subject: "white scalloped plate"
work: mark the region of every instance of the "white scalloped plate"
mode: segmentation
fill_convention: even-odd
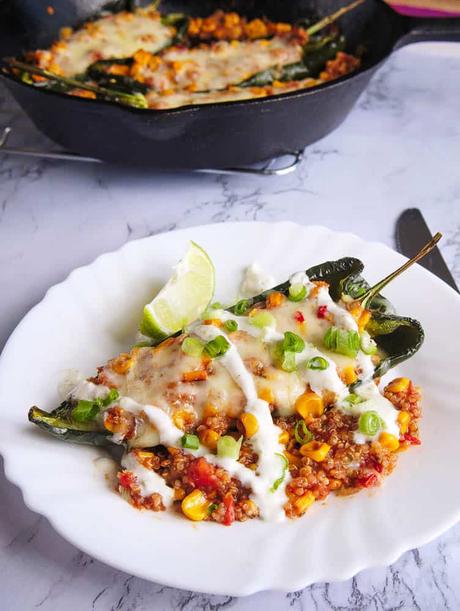
[[[63,368],[75,367],[90,375],[99,364],[129,346],[142,305],[167,278],[191,238],[204,247],[216,263],[219,301],[231,300],[235,295],[242,268],[255,259],[280,282],[292,272],[326,260],[348,255],[363,259],[367,277],[372,283],[400,264],[404,259],[384,245],[366,242],[353,235],[333,232],[323,227],[305,227],[289,223],[230,223],[197,227],[130,242],[116,252],[103,255],[88,266],[75,270],[65,281],[49,290],[44,299],[23,319],[7,343],[0,361],[1,450],[5,458],[7,477],[21,488],[27,505],[47,517],[59,533],[82,550],[104,562],[132,574],[175,587],[220,594],[245,595],[264,589],[297,590],[313,582],[347,579],[362,569],[392,563],[406,550],[427,542],[457,522],[460,514],[460,490],[456,465],[460,464],[460,382],[455,341],[460,337],[460,298],[452,289],[417,265],[385,291],[401,313],[419,318],[427,332],[425,346],[400,370],[424,387],[423,445],[400,456],[398,468],[380,489],[345,498],[333,498],[313,507],[302,519],[275,524],[254,520],[227,528],[210,523],[194,523],[167,513],[138,512],[108,488],[93,461],[102,454],[98,449],[61,443],[33,429],[26,417],[28,408],[35,403],[48,410],[57,404],[56,379]]]

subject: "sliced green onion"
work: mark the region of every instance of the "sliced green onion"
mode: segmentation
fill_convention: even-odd
[[[350,393],[344,400],[347,402],[351,405],[355,405],[364,402],[365,400],[354,393]]]
[[[276,456],[279,456],[281,459],[283,464],[282,467],[282,475],[277,479],[275,481],[270,489],[270,492],[275,492],[279,487],[285,479],[289,464],[287,459],[285,455],[280,453],[276,453]]]
[[[211,503],[208,508],[208,515],[211,515],[217,508],[218,510],[219,504],[217,503]]]
[[[235,305],[233,309],[235,314],[237,315],[241,315],[245,314],[248,310],[250,306],[249,302],[247,299],[243,299],[238,302]]]
[[[302,284],[296,283],[289,286],[288,296],[289,300],[294,302],[298,302],[302,300],[306,297],[307,291],[306,287]]]
[[[224,355],[230,347],[229,343],[225,337],[220,335],[206,343],[204,347],[204,351],[212,358],[216,358]]]
[[[280,365],[283,370],[287,372],[292,372],[296,370],[296,363],[295,352],[287,351],[282,353],[281,362],[280,360]]]
[[[211,310],[212,309],[224,309],[224,306],[219,302],[215,302],[210,305]]]
[[[276,320],[272,314],[265,310],[262,310],[249,318],[249,322],[254,326],[259,328],[263,328],[269,326],[273,326],[276,324]]]
[[[294,436],[296,440],[299,444],[303,445],[313,440],[313,434],[308,429],[304,420],[299,420],[296,424],[294,430]]]
[[[72,410],[71,414],[72,418],[75,422],[87,422],[94,419],[95,416],[99,413],[101,405],[101,400],[97,401],[79,400],[76,405]]]
[[[328,368],[329,367],[329,363],[328,362],[325,358],[317,356],[310,359],[308,361],[306,365],[307,368],[313,370],[324,370]]]
[[[230,319],[224,322],[224,328],[230,333],[234,332],[238,330],[238,325],[237,321]]]
[[[200,444],[198,436],[193,434],[184,434],[181,438],[181,443],[182,447],[188,449],[195,450],[199,449]]]
[[[219,438],[217,442],[217,455],[222,458],[230,458],[236,460],[239,458],[240,450],[242,442],[243,437],[240,437],[238,441],[233,438],[233,437],[228,435],[224,435]]]
[[[212,309],[213,308],[209,308],[205,310],[201,316],[202,321],[203,320],[207,320],[216,319],[217,317],[216,310]]]
[[[197,338],[192,337],[188,337],[183,340],[181,346],[182,352],[187,355],[194,357],[198,357],[202,354],[204,346],[202,341]]]
[[[284,338],[282,344],[282,349],[285,351],[299,353],[303,351],[305,347],[305,343],[303,339],[295,333],[288,331],[284,333]]]
[[[359,418],[358,423],[359,431],[364,434],[369,436],[373,436],[377,434],[381,428],[381,419],[377,412],[373,411],[366,411],[361,414]]]
[[[355,358],[360,348],[360,338],[358,332],[353,330],[347,331],[334,326],[333,326],[328,329],[323,339],[323,342],[326,348],[336,353],[345,355],[351,358]]]
[[[119,394],[118,390],[114,389],[110,389],[109,393],[107,395],[102,401],[102,405],[105,407],[109,405],[113,402],[119,398]]]
[[[360,345],[362,351],[367,355],[374,355],[377,351],[377,346],[376,342],[372,339],[370,335],[367,331],[363,331],[361,335]]]

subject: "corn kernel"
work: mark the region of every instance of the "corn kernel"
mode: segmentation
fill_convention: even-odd
[[[265,387],[260,389],[258,393],[258,397],[263,400],[270,404],[274,404],[275,402],[275,397],[273,392],[270,387]]]
[[[202,444],[211,450],[215,450],[217,446],[217,442],[220,436],[217,432],[211,429],[205,429],[199,433],[199,437]]]
[[[364,310],[360,316],[357,322],[358,322],[358,329],[360,333],[363,331],[369,322],[371,317],[371,312],[368,310]]]
[[[295,409],[300,416],[306,420],[311,420],[311,419],[322,415],[324,411],[324,403],[321,397],[317,394],[311,391],[307,391],[298,397],[295,403]]]
[[[382,432],[379,437],[379,443],[386,448],[392,452],[396,451],[399,447],[399,441],[397,437],[393,435],[386,432]]]
[[[316,500],[314,494],[309,491],[297,499],[294,503],[295,507],[299,514],[303,514]]]
[[[290,452],[286,450],[285,449],[284,453],[289,463],[293,465],[300,466],[301,462],[301,458],[299,456],[295,455]]]
[[[205,495],[201,490],[195,489],[182,500],[181,507],[184,514],[187,518],[193,521],[203,521],[208,515],[208,509],[210,504]]]
[[[304,456],[308,457],[317,462],[321,462],[324,461],[328,454],[331,447],[329,444],[323,443],[316,441],[311,441],[301,446],[300,453]]]
[[[353,366],[348,366],[344,368],[343,368],[341,372],[340,376],[344,384],[348,385],[352,384],[357,381],[358,378],[355,370]]]
[[[205,319],[207,320],[203,320],[203,324],[208,325],[212,325],[218,327],[222,327],[223,323],[222,324],[222,320],[218,319]]]
[[[112,370],[121,375],[126,374],[133,364],[133,362],[129,354],[126,353],[122,353],[115,359],[111,362],[111,366]]]
[[[219,413],[219,409],[214,405],[210,403],[208,403],[204,406],[203,411],[203,418],[207,418],[210,417],[215,416]]]
[[[283,431],[279,436],[279,440],[278,440],[280,444],[285,445],[289,442],[290,437],[288,431]]]
[[[397,393],[405,391],[408,389],[410,382],[411,381],[407,378],[402,377],[400,378],[396,378],[391,382],[387,385],[386,390],[391,391],[389,392]]]
[[[359,302],[354,301],[348,306],[348,310],[357,323],[358,322],[360,318],[363,311],[363,309]]]
[[[244,412],[246,413],[241,414],[240,419],[244,427],[245,431],[245,436],[248,438],[252,437],[258,430],[259,426],[257,419],[252,413]]]
[[[185,410],[177,410],[172,417],[175,426],[182,430],[186,428],[187,425],[193,424],[195,418],[193,413],[189,411]]]
[[[397,418],[398,424],[399,422],[400,433],[403,434],[407,433],[409,426],[409,425],[411,418],[410,413],[406,411],[400,411]]]
[[[285,300],[285,296],[281,293],[277,291],[274,291],[267,296],[266,301],[266,305],[268,309],[272,309],[277,307],[281,305]]]

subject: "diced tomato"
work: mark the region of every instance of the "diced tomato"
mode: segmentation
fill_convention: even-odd
[[[134,482],[134,476],[132,472],[128,471],[123,471],[118,473],[118,481],[120,486],[127,489],[130,489]]]
[[[418,438],[408,433],[407,433],[402,436],[402,439],[411,443],[411,445],[421,445],[421,440]]]
[[[297,322],[302,323],[306,320],[305,319],[303,314],[301,311],[297,311],[294,313],[294,317]]]
[[[376,457],[371,455],[366,462],[368,466],[376,471],[376,472],[381,473],[383,472],[383,467]]]
[[[219,483],[217,478],[215,475],[215,468],[202,457],[201,457],[190,463],[187,471],[187,475],[190,480],[197,488],[201,489],[212,490],[217,488]]]
[[[326,305],[322,305],[318,307],[317,312],[317,317],[320,319],[325,319],[327,314],[327,307]]]
[[[224,522],[223,520],[224,525],[229,526],[234,522],[235,518],[234,499],[231,494],[226,494],[223,501],[224,503],[225,509]]]
[[[357,486],[365,488],[369,488],[375,486],[378,482],[378,478],[376,474],[372,473],[357,479],[356,482]]]

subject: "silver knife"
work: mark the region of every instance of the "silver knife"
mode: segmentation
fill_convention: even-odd
[[[396,225],[395,237],[397,250],[410,259],[414,255],[433,237],[419,209],[415,208],[411,208],[404,211],[397,220]],[[436,246],[427,256],[420,261],[420,264],[437,276],[458,292],[459,290],[454,279],[445,262],[438,248]]]

